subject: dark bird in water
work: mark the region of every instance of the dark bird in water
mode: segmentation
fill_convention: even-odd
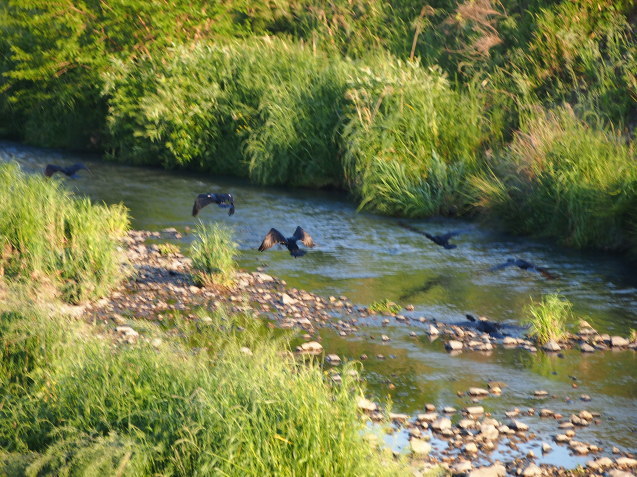
[[[284,244],[292,256],[296,258],[304,255],[306,252],[298,248],[297,241],[301,241],[306,246],[311,248],[315,246],[313,239],[298,225],[292,237],[287,238],[277,230],[273,228],[267,233],[258,250],[261,252],[268,249],[277,244]]]
[[[554,279],[557,277],[543,267],[539,267],[525,260],[521,259],[517,259],[509,258],[506,262],[495,266],[490,268],[489,271],[495,271],[503,269],[512,266],[516,266],[524,270],[531,271],[539,273],[543,276],[548,279]]]
[[[44,174],[46,177],[50,177],[56,173],[56,172],[60,172],[73,179],[77,178],[77,172],[80,170],[89,170],[83,163],[77,163],[67,167],[58,166],[53,164],[49,164],[45,167]]]
[[[442,235],[438,235],[434,236],[426,232],[423,232],[403,222],[399,222],[400,226],[424,236],[438,245],[443,247],[446,249],[453,249],[458,246],[455,244],[450,244],[449,241],[452,238],[461,234],[461,231],[456,231],[447,233]]]
[[[228,214],[229,216],[233,215],[235,211],[234,200],[232,195],[223,193],[222,194],[205,193],[197,195],[193,206],[192,215],[196,216],[202,208],[212,203],[216,203],[221,208],[229,208]]]
[[[476,329],[481,332],[486,333],[490,335],[499,334],[502,325],[498,323],[490,321],[484,317],[480,317],[476,320],[474,316],[470,314],[465,314],[467,319],[472,322],[477,322]]]

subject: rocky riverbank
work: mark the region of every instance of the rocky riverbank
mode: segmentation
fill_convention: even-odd
[[[287,286],[286,282],[261,272],[239,272],[234,288],[203,288],[195,285],[190,273],[190,260],[174,249],[150,242],[179,239],[181,235],[173,228],[161,232],[131,231],[122,243],[127,258],[124,272],[129,274],[123,285],[108,297],[86,306],[82,310],[91,320],[112,323],[114,332],[120,341],[133,343],[140,339],[139,333],[129,325],[129,319],[161,320],[176,310],[195,320],[198,307],[210,309],[223,308],[233,312],[254,312],[271,319],[281,328],[298,328],[306,341],[296,349],[299,354],[326,354],[325,361],[335,367],[340,366],[341,358],[322,349],[317,328],[330,327],[343,336],[359,333],[373,313],[368,308],[351,303],[346,297],[323,297]],[[637,468],[637,462],[631,454],[585,442],[577,438],[577,430],[598,424],[605,416],[585,409],[571,415],[562,415],[551,410],[543,400],[551,394],[540,389],[535,396],[543,406],[536,409],[512,409],[503,416],[491,416],[478,402],[484,396],[499,396],[502,391],[498,383],[490,383],[488,389],[472,388],[465,392],[475,404],[459,410],[449,407],[440,408],[428,403],[423,412],[415,416],[387,413],[377,404],[365,399],[359,400],[359,406],[373,421],[393,424],[393,432],[408,432],[410,451],[424,465],[442,465],[454,474],[476,476],[505,475],[568,475],[573,473],[562,468],[534,462],[539,454],[552,452],[557,445],[572,455],[591,457],[582,473],[590,475],[630,476]],[[408,306],[403,314],[394,314],[384,318],[384,325],[392,320],[413,324],[413,334],[426,333],[431,338],[445,340],[446,348],[453,354],[468,350],[492,353],[497,346],[523,348],[534,353],[538,348],[534,342],[522,336],[495,336],[479,330],[474,323],[448,324],[413,315]],[[600,334],[583,321],[578,332],[547,352],[557,352],[566,347],[579,346],[583,352],[588,352],[587,345],[595,350],[636,348],[637,343]],[[555,434],[538,436],[524,420],[526,416],[535,416],[555,423]],[[429,444],[432,439],[447,444],[442,450]],[[497,448],[502,462],[494,461],[490,456]],[[336,367],[331,378],[338,384],[339,374]],[[590,397],[583,395],[581,399],[586,402]]]

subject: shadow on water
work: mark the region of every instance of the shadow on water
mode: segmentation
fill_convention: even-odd
[[[461,229],[471,229],[453,240],[459,247],[447,251],[422,236],[399,226],[398,219],[357,212],[343,193],[258,187],[241,180],[210,177],[205,175],[119,165],[95,159],[0,142],[0,161],[17,161],[27,172],[40,173],[48,161],[65,165],[83,160],[93,171],[77,180],[62,179],[70,189],[105,203],[123,202],[130,210],[135,228],[153,230],[174,227],[183,231],[197,223],[191,215],[193,199],[200,192],[231,192],[236,198],[236,215],[228,217],[225,210],[210,206],[201,211],[200,220],[221,222],[233,226],[241,250],[240,265],[248,270],[264,265],[265,271],[286,280],[289,285],[325,295],[347,295],[354,303],[367,304],[385,298],[404,305],[413,303],[415,310],[405,315],[449,322],[463,322],[465,313],[487,316],[491,320],[520,326],[530,299],[558,291],[574,303],[574,311],[602,331],[626,335],[630,328],[637,328],[637,277],[633,265],[618,256],[565,249],[550,243],[508,236],[462,220],[438,219],[408,221],[411,225],[434,234]],[[397,412],[422,412],[425,402],[462,407],[468,402],[455,393],[494,380],[508,383],[501,397],[484,399],[485,407],[497,414],[514,407],[549,407],[566,415],[583,408],[602,412],[602,423],[577,432],[583,440],[612,442],[636,450],[637,382],[637,359],[634,352],[583,354],[574,351],[564,353],[564,358],[513,350],[499,350],[491,354],[465,353],[451,359],[440,341],[409,337],[409,330],[423,336],[421,325],[414,321],[382,328],[379,321],[370,320],[358,337],[341,338],[325,331],[323,335],[325,349],[356,360],[363,353],[371,358],[363,363],[371,392],[379,398],[390,396]],[[274,249],[260,254],[256,249],[271,226],[289,234],[300,224],[314,239],[318,246],[301,259],[293,259],[285,249]],[[511,267],[491,273],[487,270],[511,257],[519,257],[545,267],[559,277],[548,281],[538,274]],[[534,389],[546,388],[558,397],[541,404],[531,397]],[[555,434],[555,423],[535,418],[534,430]],[[577,397],[584,392],[593,396],[593,402],[583,404]],[[179,245],[186,248],[193,236],[186,235]],[[393,340],[382,344],[380,334],[388,334]],[[570,375],[577,378],[578,389],[573,389]],[[378,353],[388,357],[383,360],[374,358]],[[545,459],[557,459],[557,451]]]

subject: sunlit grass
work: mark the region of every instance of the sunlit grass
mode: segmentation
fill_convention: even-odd
[[[541,301],[537,302],[532,302],[527,308],[526,312],[529,316],[526,321],[530,324],[529,335],[535,338],[539,344],[544,344],[552,340],[558,342],[568,335],[566,325],[573,322],[572,304],[563,297],[557,294],[550,294],[542,297]]]
[[[237,269],[235,260],[238,246],[233,240],[231,229],[220,224],[206,224],[199,222],[195,230],[196,237],[191,246],[190,252],[192,260],[193,275],[196,282],[204,286],[219,285],[228,287],[234,283],[234,275]]]
[[[202,314],[194,323],[181,319],[162,325],[144,323],[144,334],[160,338],[165,342],[157,348],[142,340],[136,345],[113,345],[108,334],[101,338],[88,325],[33,308],[24,312],[0,308],[0,365],[2,369],[0,392],[0,439],[4,445],[0,457],[0,473],[50,475],[192,475],[405,475],[407,468],[390,458],[386,459],[364,440],[356,402],[362,392],[359,382],[344,369],[341,386],[330,383],[317,363],[296,362],[285,339],[272,339],[271,331],[252,316],[231,316],[223,312]]]
[[[398,313],[402,307],[386,298],[385,299],[379,300],[372,303],[369,307],[370,310],[377,313]]]
[[[1,164],[0,169],[0,269],[6,279],[28,281],[49,285],[59,289],[64,299],[74,303],[102,296],[121,280],[121,255],[118,249],[117,239],[123,235],[128,227],[128,211],[121,205],[109,206],[94,204],[87,199],[74,197],[56,181],[34,176],[27,176],[14,164]]]

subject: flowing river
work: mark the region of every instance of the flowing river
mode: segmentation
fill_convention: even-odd
[[[287,280],[289,285],[327,296],[345,295],[355,303],[365,305],[384,298],[415,308],[404,316],[433,318],[446,322],[462,322],[466,312],[513,325],[523,325],[526,305],[545,294],[559,292],[571,301],[576,315],[589,321],[598,331],[626,336],[631,328],[637,328],[637,274],[634,264],[619,256],[566,249],[548,242],[507,236],[473,222],[447,219],[408,220],[410,225],[434,234],[464,230],[454,241],[459,247],[449,251],[398,225],[398,219],[359,212],[343,193],[258,187],[241,180],[115,164],[88,157],[6,143],[0,143],[0,161],[17,161],[26,172],[41,173],[47,162],[68,165],[82,160],[92,172],[80,171],[81,179],[64,181],[71,190],[106,203],[122,202],[130,209],[133,229],[193,228],[197,220],[190,215],[195,195],[202,192],[230,192],[235,196],[236,214],[231,217],[213,205],[203,209],[199,217],[205,221],[218,221],[233,226],[241,249],[240,266],[250,271],[263,266],[265,272]],[[585,354],[573,349],[559,355],[497,348],[492,353],[468,352],[452,357],[446,353],[441,339],[432,342],[417,321],[382,323],[384,317],[369,318],[357,336],[342,337],[329,330],[322,331],[324,349],[345,359],[357,359],[363,354],[370,356],[363,364],[370,395],[381,400],[391,395],[393,412],[422,413],[426,403],[463,408],[470,402],[456,393],[472,386],[486,387],[488,381],[504,382],[503,395],[483,398],[480,403],[499,420],[505,420],[505,410],[547,407],[566,416],[584,409],[601,413],[601,423],[577,430],[577,439],[603,447],[607,456],[613,446],[637,453],[637,353],[633,351],[610,351]],[[557,421],[524,416],[519,418],[555,450],[543,456],[536,441],[527,445],[543,462],[573,467],[592,458],[571,456],[565,447],[552,444],[552,436],[558,433]],[[318,246],[302,258],[293,259],[286,250],[273,249],[261,254],[256,249],[271,226],[290,236],[299,224],[314,238]],[[493,272],[487,270],[509,258],[521,258],[547,268],[558,277],[553,280],[512,267]],[[397,450],[406,442],[406,432],[396,432],[386,439]],[[533,397],[534,390],[545,389],[554,397],[541,401]],[[495,451],[493,458],[506,457],[509,448]],[[187,234],[179,245],[185,247],[193,237]],[[441,450],[446,443],[433,440],[435,450]],[[583,403],[578,397],[588,393],[593,400]],[[381,342],[380,335],[388,335],[392,341]]]

